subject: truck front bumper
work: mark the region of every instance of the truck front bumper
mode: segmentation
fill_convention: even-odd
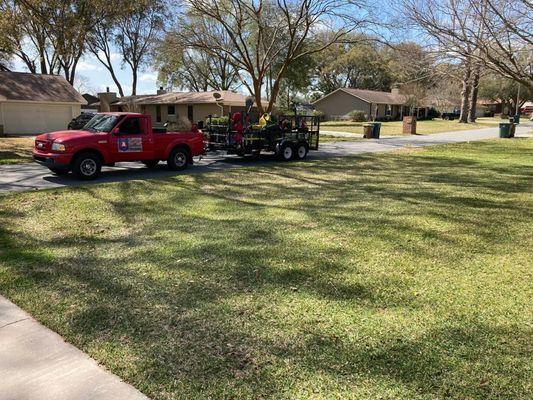
[[[69,169],[72,156],[67,154],[63,154],[42,152],[38,150],[34,149],[32,155],[33,153],[33,160],[38,163],[49,168],[62,169]]]

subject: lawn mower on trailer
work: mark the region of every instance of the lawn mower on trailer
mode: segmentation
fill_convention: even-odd
[[[310,150],[318,150],[319,140],[319,130],[320,122],[318,116],[287,115],[283,115],[276,118],[266,114],[261,117],[257,123],[251,124],[249,111],[251,107],[247,107],[245,114],[239,112],[228,115],[227,121],[209,116],[204,131],[207,152],[224,152],[241,156],[251,155],[256,156],[263,152],[273,152],[280,160],[305,159]]]

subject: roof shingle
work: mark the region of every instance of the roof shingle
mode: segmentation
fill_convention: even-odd
[[[11,100],[22,101],[45,102],[61,102],[86,104],[85,100],[62,76],[56,75],[48,75],[27,73],[15,72],[0,72],[0,101],[7,101]]]

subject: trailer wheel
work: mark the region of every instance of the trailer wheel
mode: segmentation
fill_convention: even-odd
[[[278,149],[278,155],[280,159],[284,161],[288,161],[292,159],[295,153],[293,148],[290,143],[285,142],[280,145]]]
[[[306,158],[309,149],[307,144],[303,142],[302,142],[297,145],[295,154],[297,159],[302,160]]]
[[[182,170],[186,169],[188,164],[189,159],[189,155],[188,150],[182,147],[177,147],[171,152],[167,161],[167,164],[170,169],[175,171]]]

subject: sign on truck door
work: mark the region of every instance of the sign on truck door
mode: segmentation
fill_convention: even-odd
[[[111,146],[111,151],[114,155],[117,161],[130,161],[146,159],[152,159],[154,155],[153,135],[151,134],[151,130],[148,124],[149,120],[145,117],[131,116],[123,120],[113,131]]]

